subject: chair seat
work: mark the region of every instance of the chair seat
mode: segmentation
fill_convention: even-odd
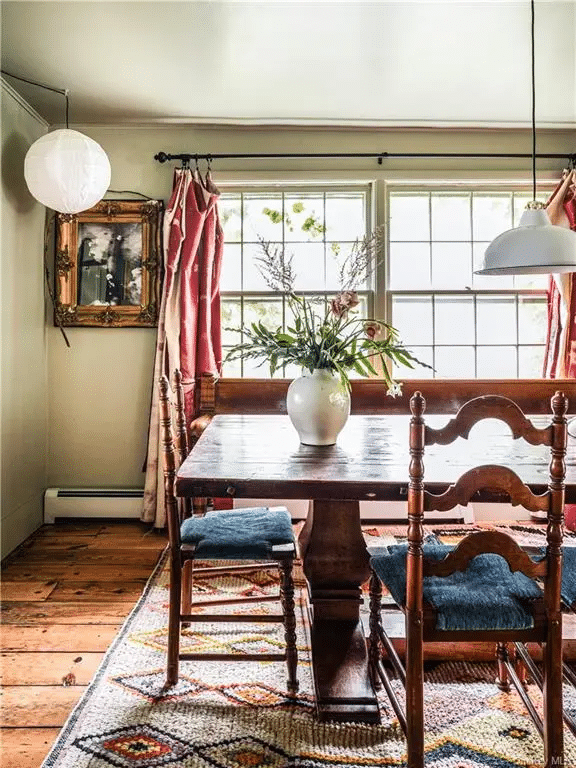
[[[241,560],[247,559],[266,560],[273,557],[273,547],[277,545],[295,544],[295,540],[290,515],[285,508],[271,510],[263,507],[234,510],[211,511],[202,517],[190,517],[181,524],[181,544],[195,544],[195,556],[212,559]]]
[[[576,547],[570,546],[562,547],[563,557],[562,584],[561,589],[562,598],[568,605],[572,606],[576,601]]]
[[[512,573],[505,559],[498,555],[486,553],[476,556],[465,571],[442,577],[431,576],[423,578],[423,597],[425,602],[437,610],[436,629],[441,631],[476,630],[505,630],[528,629],[534,626],[534,619],[530,607],[530,601],[542,598],[542,591],[536,582],[520,572]],[[407,544],[388,546],[388,554],[372,558],[371,563],[373,569],[388,589],[396,602],[403,608],[406,603],[406,564]],[[442,559],[454,548],[448,545],[423,544],[424,557],[437,560]]]

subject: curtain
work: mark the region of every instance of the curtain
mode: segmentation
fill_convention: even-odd
[[[154,369],[142,520],[154,523],[154,527],[164,527],[165,518],[158,403],[158,380],[163,373],[171,380],[175,369],[179,367],[182,376],[187,424],[194,415],[194,390],[196,377],[204,373],[221,374],[222,363],[219,282],[223,251],[223,238],[217,207],[219,192],[213,183],[209,171],[203,180],[198,172],[183,168],[175,171],[173,191],[164,217],[163,238],[164,279],[160,307]]]
[[[551,275],[548,292],[548,324],[543,375],[547,378],[576,378],[576,286],[574,282],[574,273]],[[550,219],[553,224],[570,228],[576,231],[576,170],[565,171],[561,180],[548,202],[547,209]]]

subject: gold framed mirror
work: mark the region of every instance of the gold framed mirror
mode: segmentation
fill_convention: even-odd
[[[156,325],[158,316],[161,255],[160,230],[163,202],[158,200],[103,200],[93,207],[78,214],[56,214],[55,290],[55,325],[110,327],[128,326],[147,327]]]

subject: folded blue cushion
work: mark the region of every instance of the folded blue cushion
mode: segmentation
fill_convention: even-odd
[[[437,630],[489,630],[526,629],[534,626],[533,616],[529,608],[529,601],[542,597],[542,591],[535,581],[519,572],[512,573],[505,559],[498,555],[489,553],[475,556],[465,571],[454,573],[446,577],[425,577],[423,581],[423,597],[425,602],[437,609]],[[388,554],[372,558],[371,563],[372,567],[399,605],[404,606],[406,601],[406,562],[407,544],[388,546]],[[437,544],[423,544],[424,557],[440,561],[452,550],[453,546]]]
[[[561,589],[562,599],[569,605],[576,603],[576,547],[571,546],[569,547],[563,547],[563,560],[562,583]]]
[[[272,546],[294,543],[294,535],[289,513],[285,508],[272,510],[265,507],[261,507],[208,512],[205,516],[188,518],[181,524],[181,540],[183,544],[196,544],[195,555],[215,559],[261,559],[266,560],[272,556]]]

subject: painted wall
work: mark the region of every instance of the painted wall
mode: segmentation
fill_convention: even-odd
[[[1,448],[0,453],[1,477],[0,483],[2,556],[8,553],[40,525],[42,520],[42,497],[46,485],[47,401],[47,369],[43,259],[44,218],[45,209],[32,198],[26,187],[22,171],[25,154],[32,143],[47,131],[46,123],[23,102],[10,87],[2,83],[1,107],[2,119],[2,238],[0,262],[0,280],[1,302],[0,327],[1,342],[0,361],[1,394],[0,399]]]
[[[48,479],[49,486],[141,486],[155,338],[155,329],[70,329],[71,350],[65,347],[57,329],[50,327],[48,331],[49,428]],[[242,128],[191,128],[182,126],[146,127],[105,127],[84,126],[78,127],[99,142],[108,153],[112,168],[111,190],[131,190],[167,200],[171,189],[173,164],[161,165],[152,159],[157,151],[176,152],[360,152],[378,151],[449,152],[530,152],[529,132],[432,131],[412,130],[403,131],[258,129]],[[441,177],[499,178],[504,172],[514,172],[514,178],[529,179],[530,161],[466,161],[388,161],[379,167],[374,160],[302,161],[221,161],[214,161],[214,177],[217,184],[242,179],[318,178],[376,180],[381,218],[385,179]],[[574,152],[574,133],[569,131],[543,131],[538,138],[539,152]],[[557,178],[563,161],[540,161],[540,178]]]

